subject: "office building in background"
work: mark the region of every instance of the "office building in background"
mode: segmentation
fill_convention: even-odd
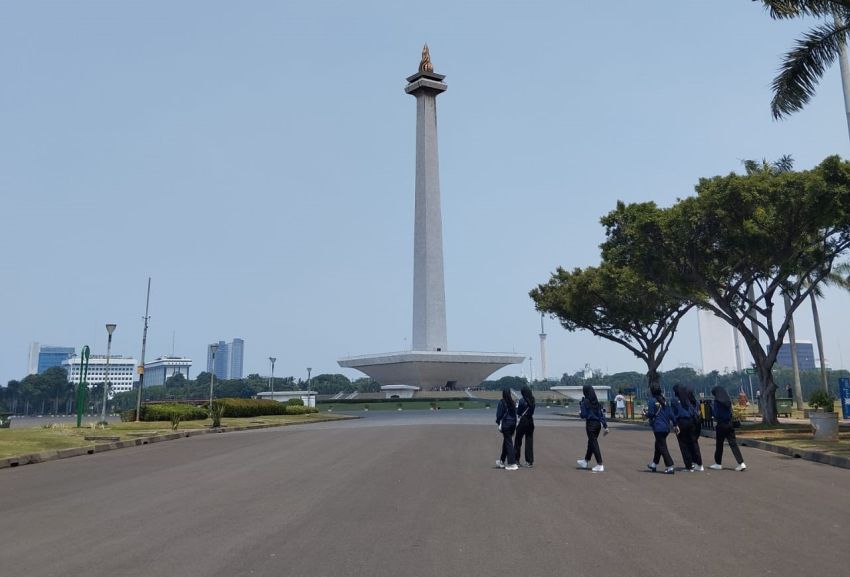
[[[40,374],[53,367],[61,366],[64,361],[76,353],[74,347],[50,346],[42,346],[37,342],[31,343],[28,360],[27,374]]]
[[[132,391],[135,379],[137,362],[135,358],[118,355],[111,355],[109,359],[109,382],[111,386],[109,394],[110,399],[116,393]],[[104,383],[106,376],[106,355],[96,355],[92,354],[89,359],[86,381],[90,387]],[[61,365],[66,368],[68,375],[68,382],[75,384],[79,383],[81,368],[81,358],[75,355],[62,361]]]
[[[144,383],[145,387],[164,385],[167,379],[181,373],[187,380],[190,379],[190,371],[192,363],[191,359],[183,357],[173,356],[164,356],[145,363],[145,379]]]
[[[243,377],[244,354],[244,340],[240,338],[234,338],[232,342],[218,341],[217,348],[213,367],[212,349],[213,345],[208,345],[207,360],[207,372],[214,373],[217,379],[239,379]]]
[[[798,366],[800,371],[811,371],[816,370],[814,349],[812,341],[806,340],[796,340]],[[789,342],[783,342],[777,356],[776,362],[780,366],[787,368],[792,368],[791,346]]]

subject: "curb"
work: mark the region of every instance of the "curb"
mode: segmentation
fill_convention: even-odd
[[[757,439],[737,438],[738,445],[759,449],[790,457],[811,461],[842,468],[850,469],[850,458],[841,456],[825,454],[817,451],[796,449],[795,448],[778,445]],[[715,439],[715,432],[712,430],[703,429],[701,435]]]
[[[282,427],[361,418],[357,416],[343,416],[335,419],[321,418],[305,422],[235,426],[231,427],[221,427],[214,429],[196,429],[158,435],[154,435],[127,440],[95,444],[82,447],[78,447],[0,458],[0,469],[11,468],[19,466],[99,453],[108,451],[208,434],[224,433]]]

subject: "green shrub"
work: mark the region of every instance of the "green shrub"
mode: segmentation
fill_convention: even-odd
[[[286,405],[289,406],[304,406],[304,403],[302,399],[298,398],[292,398],[287,401]]]
[[[285,406],[286,411],[285,414],[290,415],[301,415],[306,414],[317,413],[318,409],[314,407],[301,406],[297,405],[291,406]]]
[[[823,390],[816,390],[810,395],[808,403],[810,407],[815,409],[820,408],[827,412],[832,412],[834,408],[835,397]]]
[[[224,404],[218,401],[214,401],[211,406],[209,411],[209,415],[212,420],[212,427],[217,428],[221,426],[221,418],[224,416],[225,406]]]
[[[140,416],[140,421],[173,421],[175,417],[179,417],[179,421],[202,420],[206,419],[208,415],[207,411],[203,408],[184,404],[148,404],[141,407]],[[134,422],[136,415],[135,408],[121,413],[121,420],[125,422]]]
[[[231,398],[226,398],[215,401],[224,407],[224,411],[223,416],[233,418],[241,418],[272,415],[280,415],[287,414],[287,405],[270,399],[253,399]]]

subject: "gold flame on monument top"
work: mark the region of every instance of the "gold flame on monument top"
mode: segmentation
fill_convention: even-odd
[[[433,73],[433,68],[427,43],[423,47],[422,53],[422,57],[421,61],[419,65],[419,72]]]

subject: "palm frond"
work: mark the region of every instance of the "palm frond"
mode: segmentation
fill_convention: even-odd
[[[784,173],[793,171],[794,160],[791,155],[783,155],[771,165],[776,173]]]
[[[780,119],[802,109],[815,93],[816,86],[826,70],[838,56],[840,45],[847,32],[847,25],[838,29],[832,24],[825,23],[807,32],[802,39],[797,41],[795,48],[785,55],[780,71],[772,83],[774,96],[771,102],[771,111],[774,119]]]
[[[752,0],[761,2],[769,13],[771,18],[776,19],[788,19],[811,16],[816,17],[828,17],[834,14],[845,15],[850,15],[850,0]]]

